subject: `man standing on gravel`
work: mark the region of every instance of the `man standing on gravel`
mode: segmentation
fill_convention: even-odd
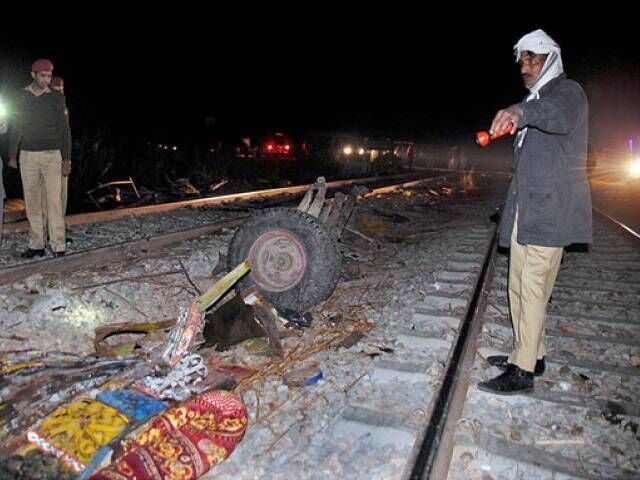
[[[560,46],[542,30],[536,30],[522,37],[514,47],[524,84],[530,93],[522,102],[498,111],[493,120],[490,133],[503,131],[511,126],[511,134],[517,133],[514,142],[513,174],[499,231],[500,246],[510,246],[508,289],[511,319],[514,333],[514,347],[510,356],[490,356],[487,362],[506,371],[500,376],[478,384],[480,390],[503,395],[523,393],[533,390],[534,377],[543,374],[545,367],[545,311],[558,272],[564,246],[574,243],[592,243],[592,218],[590,193],[586,169],[588,117],[587,98],[581,86],[564,75]]]
[[[66,214],[67,207],[68,189],[68,185],[69,175],[63,173],[62,178],[62,212],[63,218]],[[64,78],[57,76],[56,77],[52,77],[51,88],[56,91],[65,96],[64,87]],[[65,108],[65,112],[68,122],[68,110],[69,109]]]
[[[62,175],[61,188],[62,215],[65,216],[67,208],[68,186],[69,175]],[[63,95],[65,95],[64,88],[64,78],[55,75],[51,80],[50,88],[58,92]],[[46,198],[46,191],[44,183],[42,185],[42,196],[43,220],[45,232],[46,237],[47,221],[48,217],[47,213]],[[65,112],[68,120],[68,109],[65,108]]]
[[[53,66],[51,61],[44,59],[34,61],[31,69],[32,83],[18,92],[16,96],[14,118],[11,127],[9,141],[9,166],[17,169],[17,156],[20,151],[20,170],[28,219],[30,228],[28,249],[21,255],[26,259],[44,255],[44,237],[41,181],[44,182],[48,217],[47,225],[52,250],[56,257],[65,255],[65,225],[62,210],[62,176],[68,175],[71,169],[70,155],[71,151],[71,138],[65,103],[64,95],[50,88]]]

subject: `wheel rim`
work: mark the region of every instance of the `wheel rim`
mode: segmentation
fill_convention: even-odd
[[[294,234],[287,231],[274,230],[263,234],[255,240],[250,249],[248,257],[251,264],[251,271],[250,276],[257,285],[268,291],[275,292],[282,292],[290,289],[300,282],[304,275],[307,263],[305,250]]]

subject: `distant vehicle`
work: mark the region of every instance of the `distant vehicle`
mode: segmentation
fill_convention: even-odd
[[[266,136],[262,142],[260,148],[260,154],[264,156],[285,157],[289,157],[293,155],[294,151],[294,147],[291,138],[282,132],[277,132],[273,134]]]
[[[358,134],[343,132],[311,132],[306,136],[304,144],[304,150],[306,155],[315,156],[326,156],[339,164],[343,173],[356,175],[368,173],[370,166],[370,150],[367,144],[367,138]]]
[[[255,148],[252,146],[251,137],[242,137],[239,142],[236,143],[234,147],[234,153],[237,158],[252,158],[256,156]]]

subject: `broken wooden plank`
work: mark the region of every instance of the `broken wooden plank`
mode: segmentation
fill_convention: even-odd
[[[245,261],[236,266],[234,269],[217,282],[198,299],[198,307],[201,312],[205,311],[216,302],[251,269],[249,260],[245,260]]]
[[[277,324],[277,314],[274,307],[265,300],[260,294],[255,286],[252,286],[242,292],[242,296],[245,303],[253,307],[256,319],[264,329],[270,344],[275,353],[280,357],[284,357],[284,350],[279,338]]]

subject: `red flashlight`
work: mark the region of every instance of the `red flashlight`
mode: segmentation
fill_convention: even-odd
[[[480,147],[484,147],[490,144],[494,140],[510,133],[513,126],[513,124],[509,124],[509,126],[502,131],[495,133],[491,135],[486,131],[480,131],[476,133],[475,138],[475,143]]]

